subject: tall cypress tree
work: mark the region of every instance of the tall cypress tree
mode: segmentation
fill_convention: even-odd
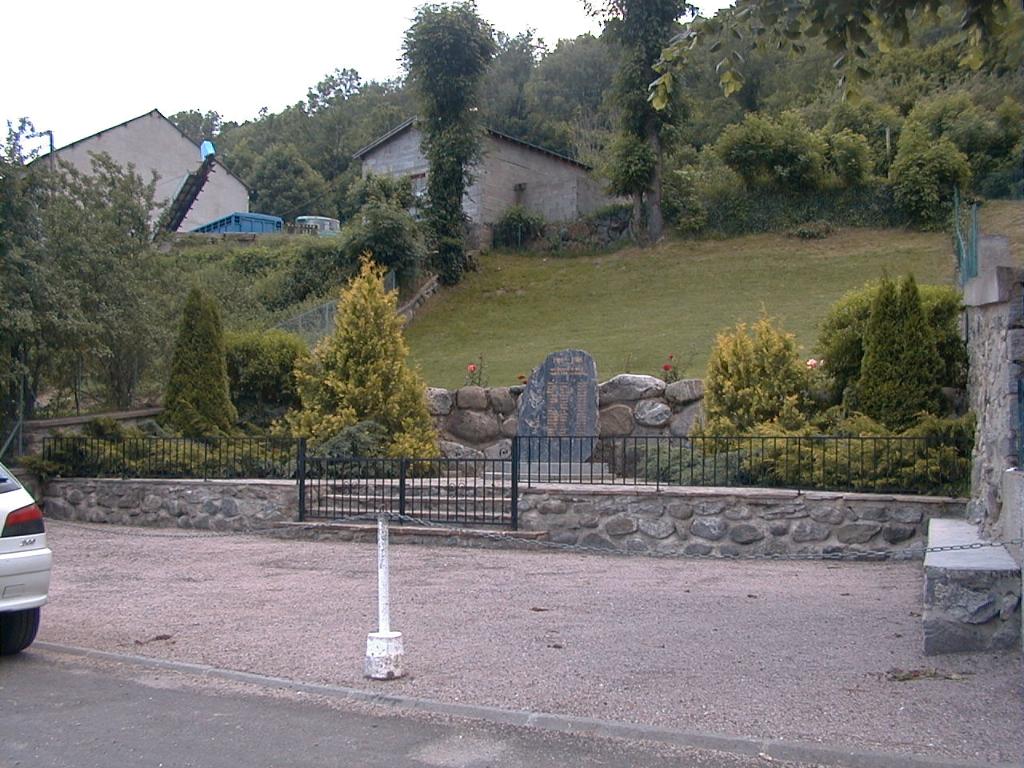
[[[230,399],[224,340],[219,310],[214,299],[197,288],[193,288],[189,293],[184,307],[182,321],[171,365],[171,371],[165,393],[162,420],[165,425],[188,437],[225,435],[231,432],[237,417],[237,412]]]
[[[895,283],[886,277],[882,281],[872,306],[864,338],[864,354],[855,405],[866,414],[899,431],[911,426],[920,412],[935,412],[939,406],[939,388],[944,365],[936,349],[934,335],[928,325],[914,277],[908,274],[897,290]]]

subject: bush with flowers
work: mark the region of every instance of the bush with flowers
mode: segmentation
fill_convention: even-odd
[[[477,363],[469,363],[466,367],[465,386],[478,386],[483,387],[487,386],[487,380],[483,355],[479,355]]]

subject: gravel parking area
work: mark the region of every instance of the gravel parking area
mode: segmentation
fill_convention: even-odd
[[[407,678],[378,684],[361,677],[366,634],[376,628],[375,546],[48,522],[48,537],[55,554],[53,583],[39,638],[50,642],[192,662],[300,680],[366,688],[434,699],[568,714],[727,734],[983,761],[1015,762],[1024,754],[1024,666],[1020,652],[927,657],[921,654],[922,564],[680,560],[406,545],[392,547],[392,626],[405,636]]]

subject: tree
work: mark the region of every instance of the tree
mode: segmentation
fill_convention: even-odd
[[[747,184],[774,187],[790,191],[813,190],[822,184],[826,144],[805,126],[796,114],[788,112],[777,119],[757,114],[748,114],[741,124],[728,126],[714,147],[724,163],[739,174]]]
[[[427,204],[423,215],[430,236],[433,264],[442,282],[450,285],[458,282],[469,265],[464,242],[463,196],[471,180],[471,166],[479,155],[481,135],[477,112],[480,85],[496,49],[490,26],[479,17],[472,1],[447,5],[424,5],[418,11],[404,39],[404,61],[411,85],[418,97],[424,153],[429,163]]]
[[[62,299],[62,290],[76,275],[73,264],[62,260],[62,254],[39,247],[43,231],[43,212],[51,187],[46,168],[39,166],[25,167],[33,155],[25,150],[24,142],[35,130],[26,118],[16,124],[7,123],[7,135],[0,151],[0,261],[4,266],[0,284],[0,415],[11,417],[30,416],[34,405],[34,392],[40,391],[43,375],[49,371],[64,335],[60,331],[74,326],[73,319],[78,317],[77,292],[72,290]]]
[[[689,52],[710,37],[712,51],[720,50],[723,40],[738,33],[740,23],[749,24],[751,32],[761,45],[788,49],[799,54],[806,52],[808,38],[820,38],[835,57],[833,67],[841,72],[839,83],[847,94],[859,97],[858,82],[872,75],[869,60],[874,51],[910,43],[912,18],[926,14],[936,14],[943,6],[961,15],[957,42],[963,64],[976,70],[984,66],[1014,68],[1020,66],[1024,52],[1024,11],[1017,0],[954,0],[945,4],[935,0],[864,0],[854,3],[835,0],[745,0],[734,12],[720,13],[713,19],[700,19],[689,25],[666,48],[658,64],[659,76],[651,82],[651,100],[660,110],[669,104],[678,71],[686,66]],[[716,68],[726,96],[737,92],[744,86],[743,56],[734,55],[721,58]]]
[[[204,113],[200,110],[193,109],[177,112],[169,118],[188,138],[198,144],[205,140],[213,139],[220,133],[223,122],[220,113],[211,110]]]
[[[382,270],[364,257],[359,273],[341,293],[335,331],[299,362],[296,369],[296,380],[302,408],[287,415],[287,422],[294,434],[309,437],[318,447],[360,422],[375,422],[387,432],[387,454],[396,457],[428,457],[436,454],[436,433],[426,405],[425,386],[419,375],[407,363],[408,350],[402,334],[402,323],[396,312],[396,295],[385,291]]]
[[[164,396],[164,410],[160,418],[164,424],[187,437],[220,436],[230,434],[237,419],[237,412],[230,398],[224,339],[219,310],[214,300],[196,287],[189,291],[184,307],[178,337],[171,364],[170,374]]]
[[[151,244],[160,207],[153,202],[157,175],[145,182],[131,164],[123,168],[105,153],[92,155],[90,173],[83,173],[68,165],[62,165],[52,193],[48,195],[42,219],[43,233],[36,247],[51,256],[39,256],[40,261],[59,253],[59,261],[72,266],[75,281],[66,289],[74,292],[81,314],[77,332],[63,344],[64,351],[73,357],[62,362],[63,369],[89,369],[103,386],[107,402],[118,407],[129,407],[143,375],[161,351],[166,326],[164,292],[160,262]]]
[[[347,68],[342,70],[336,68],[333,73],[328,74],[307,92],[306,113],[312,115],[318,113],[340,101],[343,101],[358,93],[362,83],[361,77],[356,70]]]
[[[329,188],[322,176],[307,163],[293,144],[275,144],[270,147],[256,165],[252,175],[253,199],[259,211],[291,219],[302,214],[332,213],[328,196]]]
[[[664,146],[668,128],[683,115],[681,105],[659,110],[654,108],[647,98],[648,84],[657,77],[654,67],[671,37],[674,23],[684,14],[695,9],[683,0],[607,0],[598,8],[588,4],[592,12],[603,17],[605,35],[622,50],[614,85],[615,101],[620,113],[619,138],[608,172],[614,192],[631,196],[633,200],[633,227],[642,240],[654,242],[662,237],[664,226],[662,211],[662,179],[664,171]],[[647,148],[645,153],[638,148],[641,143]],[[647,172],[637,173],[642,167]]]
[[[898,151],[891,170],[895,201],[913,221],[923,227],[937,228],[942,225],[951,206],[955,187],[967,188],[972,178],[968,158],[945,135],[934,139],[919,125],[906,125],[900,137]]]
[[[935,413],[939,406],[939,389],[944,366],[936,348],[935,339],[928,327],[916,283],[909,274],[901,283],[898,290],[894,282],[886,278],[882,280],[872,305],[864,336],[864,354],[853,406],[892,429],[901,431],[912,425],[922,412]]]

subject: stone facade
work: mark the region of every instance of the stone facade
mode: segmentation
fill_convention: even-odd
[[[792,491],[764,489],[604,487],[546,485],[522,490],[519,508],[520,527],[524,530],[546,530],[553,542],[604,549],[671,554],[732,556],[813,555],[849,555],[875,559],[910,548],[923,548],[929,520],[934,517],[963,518],[965,501],[949,498]]]
[[[574,160],[489,129],[484,132],[481,161],[472,168],[473,181],[464,195],[463,208],[484,246],[490,244],[490,228],[512,206],[518,204],[552,222],[568,222],[595,211],[611,202],[591,175],[588,167]],[[363,175],[410,176],[416,194],[424,193],[429,165],[421,149],[422,133],[412,120],[408,120],[359,151],[354,156],[362,162]]]
[[[297,519],[297,489],[295,481],[253,480],[226,481],[176,480],[53,479],[46,483],[42,498],[46,517],[57,519],[116,524],[206,529],[218,531],[244,531],[266,527],[275,522]]]
[[[668,384],[655,377],[622,373],[598,386],[598,435],[603,438],[635,436],[656,437],[685,437],[702,414],[703,382],[698,379],[687,379]],[[468,386],[457,389],[427,388],[428,407],[442,440],[441,447],[445,456],[457,458],[506,458],[511,455],[511,439],[516,435],[518,402],[523,390],[522,386],[487,388]]]

